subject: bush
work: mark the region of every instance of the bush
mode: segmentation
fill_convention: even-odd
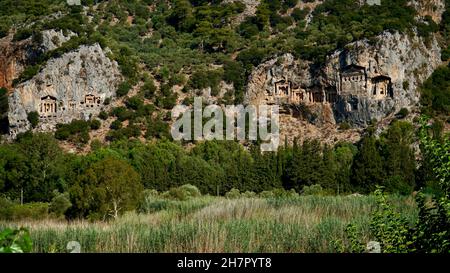
[[[109,119],[108,118],[109,116],[107,112],[105,111],[101,111],[99,114],[99,118],[103,120]]]
[[[201,196],[201,192],[200,191],[197,187],[190,184],[185,184],[187,185],[183,185],[180,187],[178,187],[188,195],[188,196],[193,197],[199,197]]]
[[[397,118],[402,119],[408,116],[409,114],[409,110],[406,108],[402,108],[396,115]]]
[[[91,120],[90,124],[90,128],[93,130],[98,130],[101,126],[101,122],[99,120],[95,119],[93,120]]]
[[[225,197],[229,199],[236,199],[241,197],[241,195],[239,189],[234,188],[233,187],[230,191],[225,194]]]
[[[114,130],[118,130],[122,128],[122,122],[118,120],[116,120],[112,122],[110,126],[110,128]]]
[[[14,79],[13,84],[13,86],[15,86],[20,83],[24,82],[31,79],[32,78],[40,71],[41,66],[39,64],[35,64],[37,65],[27,66],[25,69],[17,79]]]
[[[68,193],[57,193],[53,199],[52,200],[49,207],[49,212],[53,214],[57,217],[62,217],[67,210],[72,206],[72,203],[70,202],[70,198]]]
[[[146,99],[150,99],[154,97],[155,94],[157,89],[155,85],[153,80],[147,80],[141,88],[141,92]]]
[[[259,196],[261,198],[265,198],[267,199],[275,197],[274,193],[272,192],[274,191],[264,191],[260,193]]]
[[[5,220],[15,221],[18,220],[26,220],[30,219],[35,220],[40,220],[44,219],[48,217],[49,207],[49,203],[42,203],[38,202],[34,203],[27,203],[22,205],[9,202],[6,207],[0,210],[0,217]],[[1,201],[4,203],[6,201]]]
[[[33,35],[33,31],[31,29],[27,28],[21,28],[14,34],[13,41],[19,41],[24,40],[32,36]]]
[[[339,130],[343,130],[343,131],[351,129],[351,125],[347,122],[342,122],[339,126]]]
[[[141,109],[144,105],[144,103],[141,98],[137,97],[139,96],[133,96],[135,97],[128,98],[125,103],[127,107],[127,108],[135,110],[137,110]]]
[[[59,140],[67,140],[72,142],[76,144],[84,144],[88,143],[90,138],[89,135],[89,130],[91,127],[91,123],[83,120],[74,120],[68,124],[57,124],[57,129],[55,133],[55,138]]]
[[[246,198],[252,198],[256,197],[256,193],[252,191],[247,191],[243,193],[242,192],[241,197]]]
[[[192,185],[188,184],[176,188],[172,188],[167,192],[165,192],[162,196],[166,198],[175,199],[175,200],[184,201],[188,200],[192,198],[199,197],[201,196],[201,194],[197,187],[196,187]]]
[[[302,194],[305,195],[319,195],[323,194],[323,189],[321,185],[315,184],[317,185],[305,186],[304,185],[303,190]]]
[[[27,119],[30,123],[33,128],[36,128],[39,122],[39,116],[38,112],[34,111],[33,112],[29,112],[27,115]]]
[[[127,95],[130,90],[131,90],[132,86],[130,82],[126,81],[119,84],[119,85],[116,93],[118,97],[121,97]]]

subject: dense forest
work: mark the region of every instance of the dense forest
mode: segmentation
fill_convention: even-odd
[[[141,194],[145,188],[163,192],[187,184],[195,185],[203,194],[223,195],[233,189],[258,193],[277,189],[294,190],[300,193],[310,186],[320,187],[325,194],[371,193],[377,185],[383,185],[390,193],[407,194],[424,187],[427,192],[440,195],[436,179],[426,157],[418,163],[412,145],[417,140],[414,127],[411,123],[399,120],[394,122],[379,138],[368,132],[358,144],[341,143],[333,147],[321,145],[319,141],[313,140],[280,148],[278,152],[261,154],[256,142],[247,150],[238,142],[200,142],[189,152],[179,144],[166,140],[160,140],[150,144],[144,144],[139,141],[117,140],[107,146],[97,143],[92,147],[93,151],[85,156],[63,152],[53,135],[27,133],[20,135],[14,143],[0,145],[0,190],[2,194],[0,216],[14,218],[14,208],[21,210],[21,206],[14,206],[14,202],[29,204],[30,213],[42,211],[42,206],[51,206],[55,202],[63,202],[73,205],[65,212],[68,217],[99,217],[110,205],[111,194],[123,196],[124,205],[134,207],[139,203]],[[440,127],[437,123],[432,130],[435,138],[445,142]],[[108,187],[116,187],[116,191],[110,192]]]

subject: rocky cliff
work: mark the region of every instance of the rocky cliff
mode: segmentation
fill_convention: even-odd
[[[30,55],[31,52],[28,48],[30,47],[30,40],[28,40],[17,42],[13,42],[13,36],[12,34],[0,39],[0,87],[4,87],[11,90],[12,86],[13,80],[18,77],[23,70],[31,56]]]
[[[4,87],[12,91],[13,84],[13,80],[17,78],[23,71],[26,66],[33,63],[37,56],[57,48],[76,34],[70,32],[65,36],[61,30],[57,31],[52,29],[41,31],[41,38],[38,45],[32,38],[33,37],[18,41],[14,41],[14,36],[12,33],[4,38],[0,39],[0,87]]]
[[[36,131],[49,131],[54,129],[57,123],[67,123],[74,119],[87,119],[93,115],[97,115],[101,110],[106,99],[114,96],[121,77],[117,63],[109,59],[99,44],[89,46],[81,46],[75,51],[67,53],[56,59],[49,60],[44,68],[32,79],[17,86],[9,98],[9,110],[8,115],[10,126],[10,133],[12,137],[31,128],[31,125],[26,118],[30,112],[39,112],[39,123]]]
[[[324,65],[318,67],[308,62],[296,59],[289,54],[270,60],[256,68],[250,76],[246,96],[246,103],[256,104],[305,105],[314,112],[318,112],[314,119],[319,123],[337,123],[346,121],[357,126],[364,127],[374,119],[380,120],[390,115],[394,114],[402,108],[410,108],[417,104],[419,98],[418,87],[427,78],[441,62],[440,57],[441,50],[435,38],[426,42],[418,36],[410,36],[405,34],[385,32],[377,37],[375,43],[366,40],[353,43],[329,56]],[[333,114],[324,116],[324,109],[331,110]]]

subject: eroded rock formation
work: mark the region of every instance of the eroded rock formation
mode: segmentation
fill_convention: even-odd
[[[323,67],[314,67],[311,63],[295,59],[292,55],[287,54],[269,61],[256,68],[250,77],[246,97],[246,102],[252,104],[306,105],[313,109],[319,105],[332,109],[333,115],[327,118],[327,122],[331,123],[347,121],[356,125],[365,126],[374,119],[380,120],[396,112],[405,107],[410,108],[418,103],[419,98],[418,87],[428,77],[441,62],[440,57],[441,50],[435,38],[428,43],[418,36],[411,36],[395,33],[386,32],[377,37],[377,42],[373,45],[366,40],[349,44],[345,49],[337,51],[329,57]]]
[[[28,113],[35,111],[39,113],[40,120],[36,131],[49,131],[54,129],[57,123],[67,123],[74,119],[87,119],[101,111],[105,99],[113,97],[121,78],[117,63],[109,59],[99,44],[90,46],[81,46],[78,50],[64,54],[60,58],[49,60],[45,68],[30,80],[19,85],[15,88],[9,99],[9,111],[8,115],[10,126],[10,134],[13,138],[19,133],[28,130],[31,126],[27,119]]]
[[[4,87],[11,91],[13,87],[13,82],[23,71],[26,66],[33,63],[37,56],[57,48],[76,34],[70,32],[66,35],[64,35],[62,30],[56,31],[52,29],[42,31],[42,40],[40,44],[36,44],[31,37],[20,41],[13,41],[14,36],[12,33],[4,38],[0,39],[0,87]]]

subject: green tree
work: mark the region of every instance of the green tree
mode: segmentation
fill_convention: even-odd
[[[411,193],[415,185],[415,178],[416,164],[414,151],[411,147],[414,140],[414,129],[412,123],[401,121],[397,121],[390,126],[384,137],[382,137],[382,152],[384,159],[384,163],[387,177],[385,182],[386,190],[393,192],[399,192],[405,194]]]
[[[38,112],[34,111],[30,112],[29,112],[27,116],[27,119],[30,123],[33,128],[36,128],[39,122],[39,116]]]
[[[143,189],[139,175],[127,162],[111,157],[107,157],[93,164],[82,174],[78,178],[75,184],[70,190],[71,199],[73,205],[71,209],[75,215],[98,219],[105,219],[111,217],[116,218],[122,213],[126,211],[135,209]]]
[[[336,184],[337,194],[339,194],[351,190],[350,185],[351,187],[350,181],[353,162],[355,156],[358,150],[353,144],[348,143],[338,144],[335,150],[335,156],[337,165],[336,178]]]
[[[384,176],[383,162],[378,147],[377,142],[375,136],[369,135],[363,138],[360,144],[359,150],[355,158],[353,166],[352,177],[352,182],[356,189],[360,190],[364,192],[370,192],[374,190],[376,185],[382,185],[385,175]]]

